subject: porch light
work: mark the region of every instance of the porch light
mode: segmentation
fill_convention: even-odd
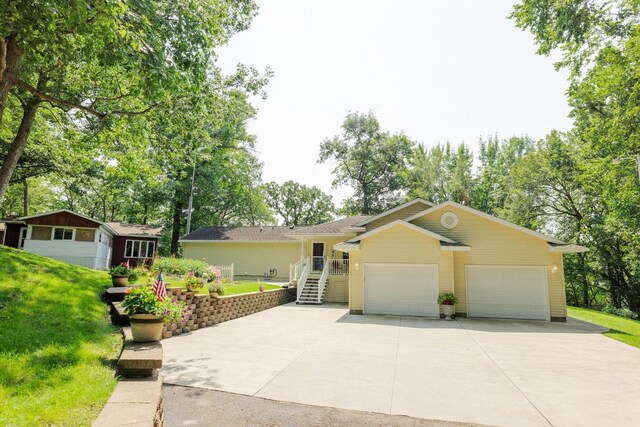
[[[359,270],[359,264],[357,261],[355,264],[355,269],[358,270]]]
[[[558,267],[555,263],[551,268],[551,272],[552,274],[556,274],[558,270]]]

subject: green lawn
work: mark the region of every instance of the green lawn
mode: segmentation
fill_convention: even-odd
[[[238,284],[224,284],[223,286],[225,290],[224,296],[241,294],[259,291],[259,283],[257,282],[242,281]],[[267,290],[277,289],[281,288],[281,286],[269,284],[263,282],[264,289]]]
[[[255,292],[259,292],[259,282],[249,281],[241,281],[237,283],[222,284],[225,290],[224,296],[234,295]],[[173,276],[165,278],[165,280],[169,288],[184,287],[184,280],[181,278]],[[281,286],[270,284],[265,282],[261,282],[263,285],[265,290],[279,289]],[[200,294],[209,294],[208,285],[206,285],[197,292]],[[137,282],[141,283],[143,282],[139,281]]]
[[[595,324],[611,329],[603,334],[611,338],[635,347],[640,348],[640,321],[604,313],[594,310],[572,307],[567,307],[569,316]]]
[[[118,330],[110,324],[106,305],[99,298],[100,293],[111,284],[107,273],[87,269],[37,256],[26,252],[7,248],[0,248],[0,403],[0,425],[22,426],[47,425],[90,425],[105,404],[117,382],[114,376],[113,363],[117,358],[122,346],[122,337]]]

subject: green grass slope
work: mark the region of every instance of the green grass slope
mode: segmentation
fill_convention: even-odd
[[[611,329],[607,332],[603,332],[604,335],[632,346],[640,348],[640,321],[626,318],[593,310],[568,306],[568,315],[575,318],[605,327]]]
[[[10,248],[0,247],[0,403],[0,426],[43,425],[90,425],[106,402],[116,384],[112,364],[121,350],[122,338],[117,329],[110,325],[105,304],[99,300],[99,295],[110,283],[107,273],[71,265]]]

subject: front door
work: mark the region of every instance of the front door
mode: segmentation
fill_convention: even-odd
[[[20,235],[18,247],[21,249],[25,248],[24,247],[24,243],[26,239],[27,235],[27,229],[28,228],[24,227],[20,229]]]
[[[318,272],[323,270],[324,266],[324,242],[312,242],[312,271]]]

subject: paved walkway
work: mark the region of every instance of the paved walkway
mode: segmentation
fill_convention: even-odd
[[[362,411],[406,415],[419,418],[499,425],[637,425],[640,414],[640,350],[602,336],[590,325],[577,322],[558,323],[460,319],[453,322],[410,317],[382,316],[349,316],[344,306],[299,306],[290,304],[163,341],[165,360],[161,373],[166,383],[219,390],[290,402]]]
[[[451,422],[427,420],[416,418],[307,405],[271,400],[256,397],[199,388],[165,385],[163,391],[165,422],[165,427],[192,426],[286,426],[297,427],[316,426],[374,426],[397,427],[464,427],[473,425]]]

